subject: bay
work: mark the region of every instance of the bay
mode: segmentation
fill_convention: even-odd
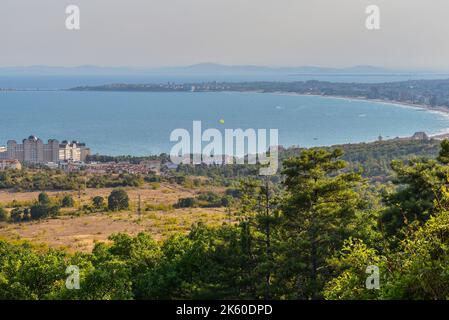
[[[6,140],[13,139],[19,141],[32,134],[46,140],[52,138],[60,140],[76,140],[84,142],[96,153],[112,155],[145,155],[169,152],[174,143],[169,140],[171,131],[181,127],[192,133],[192,121],[197,120],[202,121],[203,130],[210,128],[216,128],[222,131],[227,128],[279,129],[279,143],[284,146],[295,145],[305,147],[374,141],[381,135],[386,139],[401,136],[409,136],[418,131],[425,131],[428,135],[446,132],[449,127],[449,119],[447,114],[399,105],[384,103],[324,97],[257,93],[234,93],[230,92],[210,93],[193,92],[165,93],[135,92],[82,92],[60,91],[10,91],[0,93],[0,145],[6,145]]]

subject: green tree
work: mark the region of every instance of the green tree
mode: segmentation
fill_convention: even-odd
[[[59,207],[57,206],[46,204],[48,205],[43,205],[38,203],[31,206],[30,211],[30,218],[34,220],[39,219],[55,216],[59,214]]]
[[[30,208],[26,208],[24,209],[23,210],[22,221],[27,221],[31,220],[31,215]]]
[[[346,243],[338,259],[333,261],[339,270],[338,274],[328,282],[324,292],[325,297],[329,299],[397,299],[420,300],[443,300],[449,297],[449,211],[443,210],[430,217],[424,224],[415,230],[411,230],[406,237],[399,242],[397,247],[393,250],[386,249],[382,254],[358,241],[350,241]],[[380,286],[378,290],[370,290],[365,287],[366,276],[366,267],[370,265],[374,265],[379,268]]]
[[[91,272],[88,273],[80,286],[82,291],[78,293],[83,299],[94,300],[127,300],[132,299],[132,284],[130,268],[125,260],[121,260],[111,255],[108,259],[98,261],[94,263],[94,267]]]
[[[108,206],[109,210],[114,211],[124,210],[129,208],[129,198],[125,190],[120,188],[112,191],[108,198]]]
[[[382,291],[378,289],[366,288],[366,281],[368,276],[367,269],[370,265],[379,268],[379,280],[381,288],[385,286],[383,275],[387,274],[386,259],[382,256],[374,249],[367,246],[363,241],[350,238],[344,244],[338,256],[329,261],[336,271],[336,275],[327,283],[324,292],[324,298],[334,300],[363,300],[376,299],[380,298]]]
[[[10,217],[12,222],[19,222],[23,220],[23,210],[20,208],[15,208],[11,210]]]
[[[95,196],[92,200],[93,205],[96,209],[100,209],[104,207],[105,203],[104,202],[104,198],[100,196]]]
[[[61,206],[64,208],[69,208],[74,206],[74,200],[72,196],[70,195],[65,195],[62,200],[61,202]]]
[[[30,300],[45,299],[60,286],[65,282],[61,281],[66,278],[64,271],[67,264],[66,255],[62,250],[49,250],[43,251],[33,250],[29,244],[25,244],[13,245],[0,241],[0,299]]]
[[[247,180],[242,183],[240,209],[238,213],[242,235],[242,244],[245,249],[243,253],[247,255],[248,265],[247,276],[250,282],[254,284],[252,291],[253,298],[258,298],[271,299],[273,296],[273,286],[276,286],[276,279],[275,275],[276,265],[276,257],[279,246],[278,228],[280,221],[279,200],[273,192],[273,187],[268,178],[263,181],[259,180]]]
[[[392,161],[392,167],[396,175],[394,182],[398,187],[397,189],[384,195],[384,202],[387,207],[381,214],[380,221],[380,226],[383,232],[394,240],[403,238],[405,232],[408,228],[420,226],[432,216],[437,210],[433,203],[441,198],[441,189],[447,182],[448,167],[442,165],[434,160],[414,158],[406,163],[399,161]]]
[[[361,197],[354,190],[361,184],[361,176],[357,173],[349,172],[343,173],[346,163],[338,158],[342,157],[342,152],[339,148],[331,152],[318,149],[304,150],[298,158],[291,158],[283,162],[287,194],[284,206],[284,217],[286,266],[294,284],[293,289],[294,297],[316,299],[321,297],[321,290],[330,277],[331,271],[326,260],[340,250],[344,240],[354,233],[358,226],[355,222],[358,209],[362,208],[363,203]]]
[[[446,139],[442,141],[440,146],[441,148],[438,156],[437,159],[439,162],[445,165],[449,164],[449,140],[447,139]]]
[[[426,299],[437,300],[446,299],[449,295],[449,211],[443,211],[437,213],[415,232],[401,242],[400,250],[389,258],[390,262],[393,267],[390,278],[383,290],[383,298],[390,299],[416,299],[421,300]]]
[[[176,206],[179,208],[187,208],[194,207],[196,204],[195,199],[191,197],[186,197],[188,198],[180,198],[177,203]]]
[[[48,196],[45,192],[41,192],[38,196],[38,200],[39,204],[44,205],[48,205],[50,204],[50,200]]]

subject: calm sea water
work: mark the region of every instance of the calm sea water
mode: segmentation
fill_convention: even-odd
[[[8,139],[21,140],[31,134],[37,135],[43,139],[55,138],[61,140],[67,139],[83,141],[89,145],[94,153],[117,155],[123,154],[144,155],[168,152],[173,145],[169,140],[170,132],[177,128],[184,128],[192,132],[192,120],[202,120],[203,129],[216,128],[222,130],[229,128],[279,129],[279,139],[281,144],[285,146],[297,145],[306,147],[377,140],[378,135],[388,138],[399,136],[409,136],[418,131],[424,131],[431,135],[449,129],[449,118],[443,114],[389,104],[319,97],[249,93],[150,93],[100,92],[30,91],[28,92],[0,92],[0,146],[5,144]],[[224,124],[220,123],[220,119],[224,119]]]

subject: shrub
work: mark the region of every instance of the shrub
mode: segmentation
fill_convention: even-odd
[[[8,215],[6,211],[3,207],[0,206],[0,221],[7,221],[8,219]]]
[[[178,200],[176,207],[181,208],[185,208],[194,207],[196,204],[196,202],[194,198],[190,197],[186,198],[182,198]]]
[[[65,195],[62,200],[61,202],[61,206],[65,208],[69,208],[74,206],[74,200],[72,196],[70,195]]]
[[[104,207],[104,198],[100,196],[95,196],[92,200],[93,205],[96,209],[100,209]]]
[[[108,198],[108,209],[112,211],[117,211],[127,209],[129,208],[129,198],[125,190],[121,189],[116,189],[114,190],[113,190]]]
[[[18,208],[14,208],[11,212],[10,217],[12,222],[18,222],[22,221],[23,217],[22,216],[23,212],[22,209]]]
[[[38,200],[39,204],[44,205],[48,205],[50,202],[50,200],[48,196],[45,192],[41,192],[38,197]]]
[[[219,195],[213,192],[209,192],[205,193],[199,194],[197,198],[201,207],[218,207],[222,206],[222,197]]]
[[[31,219],[35,220],[36,219],[40,219],[52,216],[56,216],[59,212],[59,207],[55,206],[52,206],[48,204],[44,204],[44,205],[39,203],[34,205],[30,208],[30,211]]]

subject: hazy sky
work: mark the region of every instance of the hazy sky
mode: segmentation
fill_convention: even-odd
[[[401,68],[429,68],[439,70],[449,70],[449,0],[69,0],[0,0],[0,66],[41,65],[63,65],[142,66],[149,67],[183,65],[207,62],[277,66],[295,66],[310,65],[340,67],[366,64],[379,66]],[[81,11],[81,30],[71,32],[65,28],[65,7],[70,4],[78,5]],[[365,8],[372,3],[381,8],[381,30],[368,31],[365,26],[366,15]]]

